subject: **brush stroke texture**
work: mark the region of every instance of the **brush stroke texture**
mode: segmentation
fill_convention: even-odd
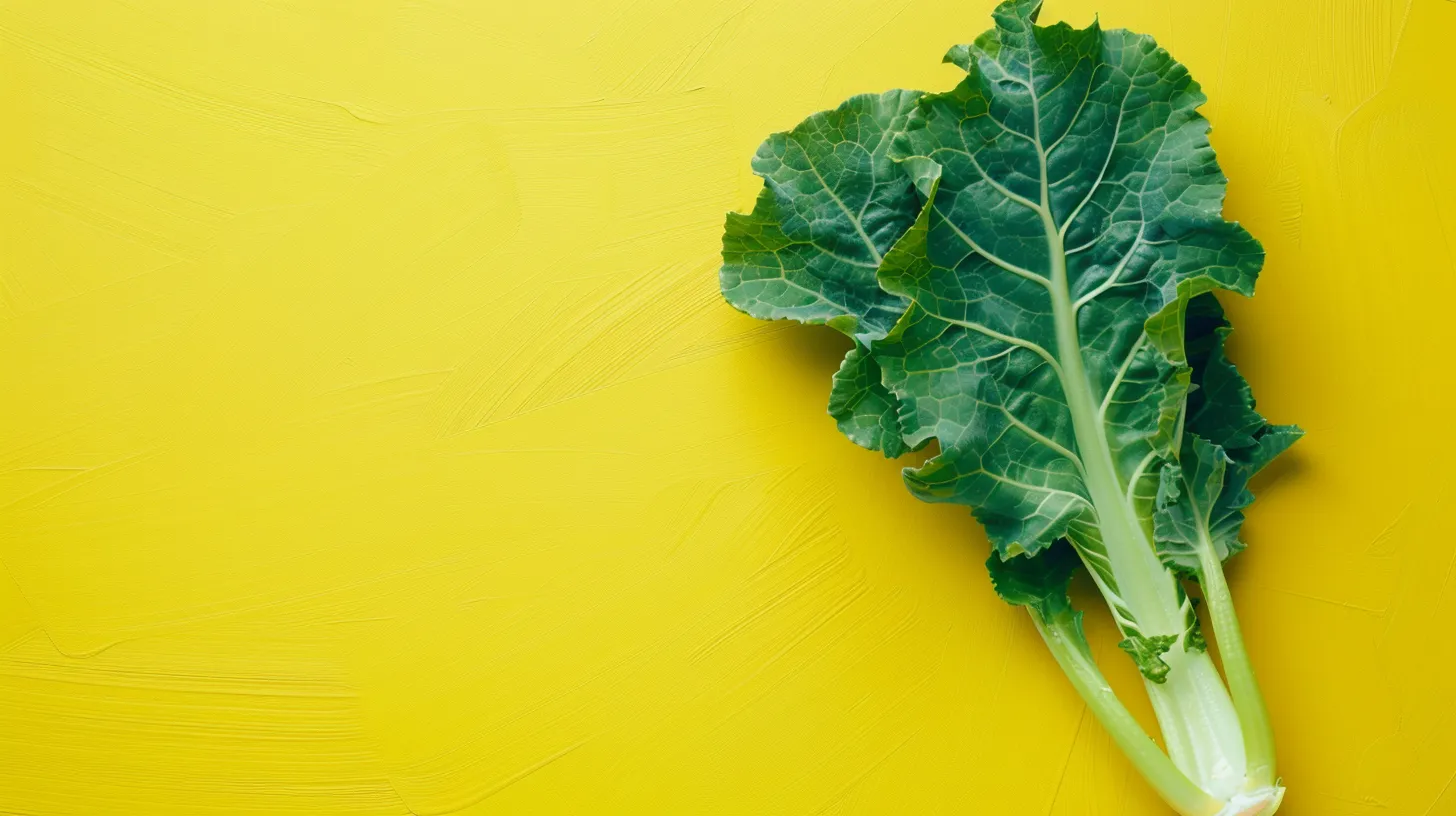
[[[759,139],[864,88],[946,87],[955,70],[934,66],[945,47],[981,30],[993,3],[745,0],[520,3],[117,0],[0,2],[0,590],[0,811],[31,815],[1005,812],[1065,816],[1162,814],[1099,729],[1078,724],[1078,706],[1022,616],[996,601],[984,578],[985,541],[959,510],[920,505],[899,486],[899,466],[842,444],[830,418],[813,411],[846,344],[756,323],[721,306],[713,279],[723,212],[750,207],[757,184],[744,167]],[[1269,4],[1064,0],[1054,14],[1154,33],[1204,80],[1229,189],[1228,212],[1266,240],[1270,273],[1230,350],[1272,415],[1307,418],[1310,436],[1247,521],[1261,546],[1231,575],[1298,796],[1290,816],[1438,816],[1456,811],[1456,704],[1449,687],[1456,649],[1442,622],[1456,617],[1456,544],[1447,533],[1455,440],[1418,431],[1441,424],[1456,393],[1422,356],[1389,354],[1391,337],[1440,359],[1455,354],[1456,109],[1444,101],[1456,5],[1444,0],[1299,0]],[[1106,625],[1090,632],[1115,684],[1137,683]]]

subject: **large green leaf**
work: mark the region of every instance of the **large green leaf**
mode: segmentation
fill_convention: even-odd
[[[853,97],[836,109],[815,114],[788,132],[770,135],[752,161],[754,170],[766,183],[751,213],[727,215],[720,282],[726,300],[750,316],[829,325],[856,339],[856,346],[836,376],[830,412],[853,441],[895,457],[905,449],[896,429],[897,400],[879,381],[879,368],[867,352],[867,343],[884,335],[905,309],[906,299],[882,290],[875,276],[885,256],[914,221],[922,206],[909,177],[888,155],[893,138],[902,132],[920,94],[901,90]]]
[[[1195,110],[1205,99],[1187,71],[1148,37],[1120,30],[1033,25],[1040,3],[1012,0],[996,9],[996,29],[947,55],[969,73],[951,92],[923,96],[892,150],[929,200],[920,220],[895,247],[896,257],[914,260],[881,265],[880,286],[916,303],[886,339],[873,343],[885,383],[903,404],[899,415],[908,443],[938,439],[940,454],[906,473],[907,484],[921,498],[970,505],[1001,557],[1036,553],[1065,536],[1092,571],[1124,635],[1123,646],[1151,681],[1162,682],[1170,668],[1160,657],[1180,640],[1190,650],[1202,643],[1192,605],[1174,580],[1148,577],[1159,571],[1150,537],[1162,463],[1177,458],[1178,425],[1191,380],[1183,341],[1185,313],[1192,298],[1218,288],[1250,295],[1264,255],[1256,239],[1221,215],[1225,183],[1208,139],[1208,124]]]
[[[904,239],[924,242],[918,265],[881,270],[880,283],[946,324],[934,342],[881,365],[916,425],[906,431],[937,437],[942,453],[907,477],[912,489],[926,499],[964,503],[976,508],[1001,553],[1035,552],[1063,535],[1090,544],[1100,523],[1090,470],[1108,477],[1104,490],[1149,503],[1153,492],[1141,483],[1167,455],[1188,379],[1182,347],[1182,311],[1191,295],[1217,287],[1249,294],[1263,257],[1259,245],[1244,229],[1221,218],[1224,181],[1207,138],[1208,124],[1194,109],[1205,99],[1186,71],[1148,37],[1123,31],[1032,26],[1038,2],[1011,2],[996,10],[997,29],[949,55],[970,73],[952,92],[922,97],[894,152],[912,168],[939,167],[939,187],[930,203],[927,230]]]
[[[1041,0],[1008,0],[994,11],[995,28],[945,55],[967,75],[950,93],[861,96],[766,142],[753,164],[766,185],[752,214],[728,218],[722,286],[730,302],[754,316],[830,324],[856,340],[834,380],[829,409],[851,440],[892,455],[936,440],[938,455],[904,474],[910,489],[925,500],[966,504],[984,525],[995,550],[987,566],[1000,596],[1027,609],[1064,670],[1135,763],[1181,813],[1244,809],[1255,784],[1261,806],[1276,799],[1272,740],[1209,538],[1234,548],[1249,475],[1290,442],[1297,430],[1270,427],[1254,410],[1247,385],[1223,356],[1225,328],[1212,291],[1251,294],[1264,256],[1257,240],[1221,215],[1225,183],[1197,108],[1205,99],[1187,71],[1147,37],[1124,31],[1035,25]],[[1119,644],[1145,675],[1168,753],[1165,757],[1115,698],[1091,659],[1066,587],[1079,560],[1089,568],[1124,637]],[[1225,691],[1177,572],[1195,554],[1234,693]]]

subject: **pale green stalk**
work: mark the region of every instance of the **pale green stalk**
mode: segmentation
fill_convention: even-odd
[[[1244,736],[1247,772],[1246,789],[1250,791],[1274,786],[1277,781],[1273,734],[1266,707],[1247,652],[1229,588],[1212,544],[1206,536],[1198,550],[1200,566],[1199,576],[1233,701]]]
[[[1222,812],[1226,803],[1210,795],[1189,779],[1152,740],[1118,698],[1093,660],[1074,614],[1069,611],[1047,621],[1036,610],[1031,610],[1031,617],[1056,660],[1090,710],[1143,777],[1150,783],[1165,802],[1182,816],[1216,816]]]
[[[1076,323],[1076,312],[1068,287],[1065,250],[1060,230],[1052,219],[1044,180],[1040,212],[1046,233],[1052,272],[1048,286],[1056,328],[1057,357],[1085,478],[1121,600],[1132,613],[1144,635],[1170,634],[1184,637],[1183,612],[1174,574],[1159,560],[1142,519],[1127,498],[1126,488],[1118,475],[1084,363]],[[1174,763],[1212,794],[1227,797],[1245,788],[1244,747],[1239,718],[1208,654],[1184,650],[1181,640],[1164,658],[1171,668],[1164,683],[1145,683]]]

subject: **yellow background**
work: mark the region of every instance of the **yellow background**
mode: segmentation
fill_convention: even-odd
[[[829,377],[844,346],[830,331],[750,321],[719,301],[715,276],[722,214],[753,200],[748,159],[761,138],[855,92],[954,84],[940,53],[988,27],[989,0],[1,0],[0,41],[0,811],[9,814],[965,814],[1140,816],[1165,812],[1086,714],[1022,614],[995,600],[983,572],[986,542],[964,509],[916,503],[889,463],[842,440],[824,413]],[[1050,0],[1044,17],[1154,33],[1205,85],[1232,213],[1267,244],[1268,263],[1257,300],[1234,304],[1238,357],[1273,420],[1302,422],[1310,435],[1263,486],[1231,577],[1280,740],[1290,816],[1456,815],[1456,538],[1451,535],[1456,272],[1456,3],[1449,0]],[[1098,656],[1118,685],[1142,697],[1092,598]]]

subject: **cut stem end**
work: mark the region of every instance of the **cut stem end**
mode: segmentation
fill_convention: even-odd
[[[1234,796],[1217,816],[1273,816],[1281,805],[1286,789],[1282,787],[1276,787]]]

